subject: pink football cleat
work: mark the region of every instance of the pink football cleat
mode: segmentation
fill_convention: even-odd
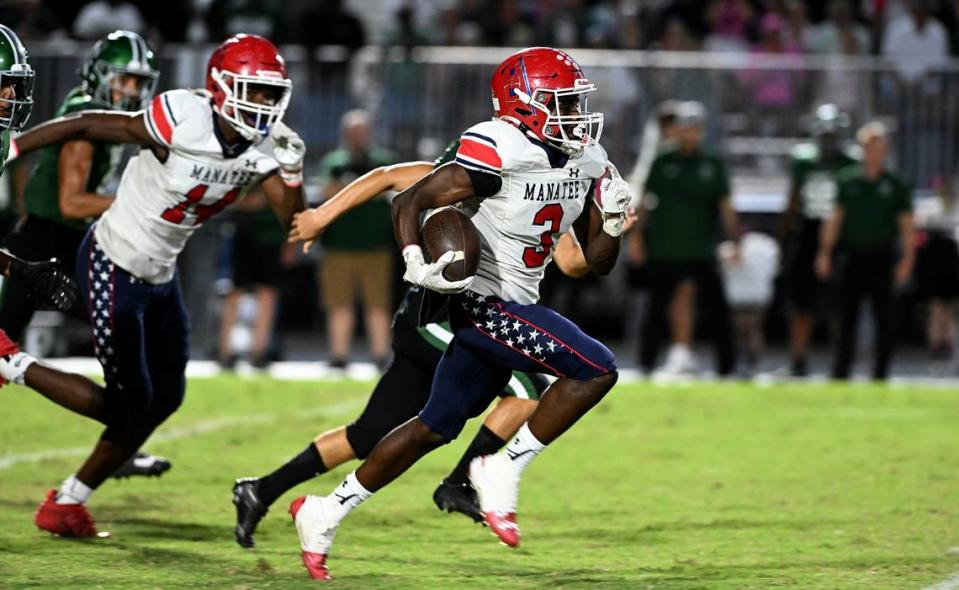
[[[484,522],[493,534],[509,547],[514,548],[519,547],[521,534],[517,519],[517,506],[519,483],[519,474],[506,457],[496,454],[476,458],[471,462],[469,475],[472,484],[477,493]]]
[[[293,501],[289,508],[289,512],[295,523],[301,544],[302,554],[302,561],[312,579],[319,580],[332,580],[326,562],[329,548],[335,533],[335,527],[322,528],[321,498],[314,496],[301,496]],[[306,504],[306,510],[301,512]],[[320,530],[319,534],[313,534]]]
[[[495,536],[499,538],[501,542],[510,547],[515,548],[519,546],[521,537],[520,527],[516,521],[516,513],[514,512],[504,514],[496,512],[484,513],[484,522]]]

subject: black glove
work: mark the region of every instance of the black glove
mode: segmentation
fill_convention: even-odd
[[[22,280],[31,296],[39,297],[45,302],[51,303],[58,309],[62,311],[69,311],[76,302],[78,295],[76,283],[59,269],[56,259],[39,262],[30,262],[14,259],[10,261],[9,276],[14,279]]]

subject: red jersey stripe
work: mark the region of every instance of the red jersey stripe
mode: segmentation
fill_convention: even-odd
[[[498,170],[502,168],[502,162],[500,157],[495,149],[477,141],[463,137],[458,152],[459,155],[463,155]]]
[[[172,128],[167,114],[164,109],[161,96],[157,96],[152,100],[151,109],[151,117],[162,139],[168,144],[172,144]]]

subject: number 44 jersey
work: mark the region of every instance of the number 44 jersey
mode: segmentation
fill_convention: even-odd
[[[272,154],[272,143],[269,137],[256,144],[244,144],[232,154],[221,141],[215,115],[209,97],[201,92],[174,90],[156,96],[144,113],[145,124],[153,139],[168,149],[168,156],[162,161],[149,149],[143,149],[130,160],[121,178],[115,202],[96,225],[95,236],[101,248],[114,263],[135,276],[153,284],[165,283],[174,277],[177,257],[190,237],[205,221],[231,204],[279,166]]]
[[[468,170],[494,175],[502,179],[499,191],[487,198],[467,202],[464,207],[481,236],[481,253],[479,266],[470,290],[523,304],[535,303],[539,297],[539,286],[559,236],[568,231],[592,198],[591,187],[610,165],[605,150],[597,144],[585,147],[578,155],[567,158],[554,149],[528,136],[510,122],[497,119],[475,125],[462,134],[455,161]]]

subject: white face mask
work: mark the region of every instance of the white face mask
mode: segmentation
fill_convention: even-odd
[[[517,94],[524,103],[548,115],[542,132],[547,140],[563,152],[571,155],[579,153],[587,146],[597,144],[602,134],[604,114],[596,112],[589,112],[587,106],[587,95],[596,91],[596,87],[586,79],[577,79],[573,88],[555,89],[536,89],[532,97],[518,90]],[[569,114],[562,114],[561,103],[566,104],[571,99],[579,102],[579,107]]]
[[[291,80],[275,75],[254,75],[238,74],[214,69],[211,75],[226,96],[217,112],[222,116],[247,140],[256,142],[265,138],[276,123],[281,121],[290,100],[292,85]],[[280,97],[272,104],[264,104],[249,99],[251,86],[263,86],[275,87]]]

